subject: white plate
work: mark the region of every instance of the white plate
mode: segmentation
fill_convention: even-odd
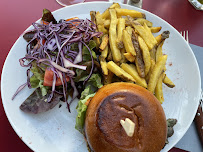
[[[88,150],[82,136],[78,131],[74,129],[76,113],[75,108],[77,104],[76,100],[71,106],[72,113],[68,113],[65,103],[60,109],[57,105],[53,110],[37,115],[27,114],[19,110],[19,107],[24,100],[31,94],[32,90],[25,88],[12,102],[11,98],[18,87],[26,81],[26,68],[22,68],[19,64],[18,59],[23,57],[25,54],[26,43],[21,36],[13,46],[4,64],[2,75],[1,89],[3,105],[7,116],[12,126],[16,132],[31,149],[37,152],[42,152],[46,151],[53,152],[83,152]],[[176,85],[176,87],[172,89],[164,86],[164,92],[165,102],[162,104],[167,118],[175,118],[179,121],[175,127],[175,133],[169,140],[169,144],[161,151],[165,152],[172,148],[183,136],[191,124],[194,118],[198,105],[200,94],[200,88],[201,84],[200,79],[200,74],[197,62],[191,49],[187,43],[178,32],[169,24],[160,18],[144,10],[127,5],[122,5],[122,8],[133,9],[140,11],[146,14],[148,20],[153,22],[155,26],[162,26],[162,31],[167,30],[171,32],[169,40],[167,39],[163,47],[164,52],[168,54],[167,67],[166,73],[173,81]],[[84,3],[62,8],[53,13],[57,20],[64,19],[76,16],[80,18],[89,18],[89,12],[93,10],[102,12],[111,5],[111,3],[103,2],[93,2],[91,3]]]

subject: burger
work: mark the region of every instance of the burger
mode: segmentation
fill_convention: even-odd
[[[120,82],[118,83],[114,83],[104,86],[98,90],[89,103],[87,108],[85,121],[84,128],[84,134],[91,151],[96,152],[158,152],[164,147],[167,136],[167,124],[165,114],[161,105],[154,95],[144,88],[139,86],[135,84],[129,83]]]

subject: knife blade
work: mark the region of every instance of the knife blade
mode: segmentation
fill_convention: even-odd
[[[200,104],[199,104],[197,112],[195,118],[195,124],[197,129],[198,135],[202,145],[203,145],[203,101],[202,96],[203,98],[203,93],[201,93],[201,95]]]

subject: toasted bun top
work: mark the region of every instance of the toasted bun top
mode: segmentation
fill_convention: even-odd
[[[167,134],[167,128],[165,115],[162,107],[158,100],[150,92],[143,88],[137,85],[130,83],[121,83],[113,83],[105,86],[100,89],[93,98],[88,106],[85,123],[85,132],[87,140],[91,149],[95,152],[158,152],[164,147]],[[119,120],[123,119],[128,118],[135,123],[135,128],[133,136],[129,137],[121,125]]]

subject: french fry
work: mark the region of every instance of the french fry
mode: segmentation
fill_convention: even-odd
[[[110,71],[108,71],[108,75],[104,75],[103,78],[104,84],[106,85],[112,83],[112,78],[113,80],[114,73],[113,73]]]
[[[108,52],[107,60],[109,61],[112,61],[113,60],[112,53],[111,49],[109,47]]]
[[[104,58],[100,58],[100,63],[102,71],[104,75],[108,75],[107,63],[105,59]]]
[[[126,63],[122,63],[121,66],[122,69],[129,74],[135,79],[137,84],[143,87],[147,88],[147,84],[144,78],[141,78],[136,70],[136,66],[132,64],[130,64],[130,65]]]
[[[96,23],[96,11],[90,11],[91,22],[92,21],[95,25]]]
[[[153,23],[143,18],[139,18],[135,20],[140,23],[141,25],[145,25],[143,24],[146,23],[148,27],[152,27],[153,25]]]
[[[120,63],[124,63],[127,62],[125,55],[124,55],[126,51],[125,50],[123,47],[121,50],[121,54],[122,58],[120,62]]]
[[[103,34],[102,41],[100,47],[99,47],[102,52],[106,47],[108,45],[109,39],[107,34],[105,34],[104,36]]]
[[[137,69],[138,73],[140,76],[140,77],[144,78],[145,76],[145,67],[141,51],[138,40],[138,36],[133,30],[132,39],[133,46],[136,52],[135,62]]]
[[[131,35],[125,30],[123,30],[123,41],[126,52],[131,53],[134,57],[136,55],[135,48],[133,46]]]
[[[103,33],[104,34],[105,34],[109,32],[105,29],[104,25],[104,21],[101,16],[100,12],[96,12],[96,22],[98,31]]]
[[[149,49],[151,49],[158,44],[157,43],[157,42],[150,29],[146,24],[145,22],[143,26],[148,33],[149,35],[147,36],[151,38],[151,44],[152,48]],[[150,45],[150,44],[149,43],[149,45]]]
[[[168,31],[164,31],[163,33],[155,37],[156,41],[157,39],[157,44],[161,43],[162,41],[168,38],[169,38],[170,32]]]
[[[104,27],[108,29],[109,29],[110,25],[110,20],[108,19],[106,20],[104,20]]]
[[[169,87],[171,88],[175,87],[175,84],[169,79],[167,75],[166,75],[164,79],[163,78],[163,83]]]
[[[164,102],[163,92],[162,85],[164,74],[162,73],[160,77],[158,79],[157,84],[155,88],[155,95],[157,99],[158,99],[161,104]]]
[[[153,33],[157,33],[163,28],[161,27],[150,27],[151,32]]]
[[[142,13],[134,10],[124,9],[119,8],[115,8],[116,12],[117,12],[117,16],[127,16],[128,15],[134,18],[146,18],[145,14]]]
[[[145,75],[147,75],[150,69],[151,65],[151,60],[149,50],[146,44],[143,39],[139,36],[138,35],[138,40],[140,48],[142,51],[143,60],[145,65]]]
[[[136,29],[139,34],[143,39],[147,45],[150,51],[157,43],[157,42],[155,38],[152,34],[150,29],[149,29],[145,23],[144,22],[144,26],[133,24],[132,24],[135,29]]]
[[[162,47],[165,40],[163,40],[158,46],[156,52],[156,63],[160,58],[162,55],[163,57]],[[164,66],[164,74],[166,70],[166,66]]]
[[[125,28],[125,19],[124,18],[120,18],[118,19],[118,23],[117,28],[118,26],[117,33],[117,46],[120,50],[121,49],[125,46],[123,46],[123,40],[122,42],[123,38],[123,31]]]
[[[133,29],[131,26],[127,26],[126,29],[126,31],[130,34],[128,35],[132,35]]]
[[[150,78],[152,72],[155,65],[155,62],[152,58],[151,60],[151,64],[150,69],[145,79],[146,79],[147,83],[149,82],[149,78]]]
[[[134,56],[130,53],[124,53],[125,58],[129,61],[133,63],[134,61],[135,63],[135,56]]]
[[[162,48],[164,41],[164,40],[158,45],[156,53],[156,63],[158,61],[161,56],[163,56]]]
[[[118,3],[114,3],[108,8],[112,9],[117,8],[121,8],[120,4]]]
[[[156,61],[156,56],[157,46],[153,46],[155,47],[150,50],[150,55],[153,60]]]
[[[109,31],[109,38],[110,46],[112,53],[113,59],[115,62],[119,62],[121,59],[121,53],[119,49],[118,50],[116,42],[117,36],[117,18],[115,9],[109,9],[110,16],[111,20]]]
[[[160,57],[159,61],[157,62],[156,63],[151,74],[149,79],[148,88],[147,88],[150,92],[154,93],[155,88],[157,84],[157,82],[161,74],[162,72],[163,74],[163,70],[166,63],[167,57],[167,55],[163,55],[165,56]]]
[[[101,15],[98,11],[91,14],[91,19],[97,26],[97,31],[104,33],[102,38],[94,38],[99,45],[96,46],[101,52],[99,59],[103,75],[103,80],[104,84],[107,84],[115,82],[125,81],[135,83],[147,89],[154,94],[161,103],[164,101],[162,84],[164,83],[169,87],[175,87],[174,83],[167,77],[165,73],[166,69],[166,65],[167,55],[163,55],[162,48],[165,39],[169,37],[170,31],[165,31],[156,37],[154,37],[153,33],[157,33],[161,31],[162,27],[153,27],[153,23],[146,19],[145,14],[134,10],[122,9],[118,3],[114,3],[105,11]]]
[[[136,82],[136,80],[130,75],[122,69],[112,61],[109,61],[107,64],[107,66],[108,70],[109,70],[115,74],[117,76],[127,81],[131,81]]]
[[[91,22],[92,21],[96,26],[96,11],[90,11]],[[100,39],[96,37],[93,37],[93,39],[96,43],[96,48],[99,48],[100,43]],[[96,31],[98,31],[97,29]]]
[[[109,29],[110,24],[110,20],[108,19],[104,21],[104,27],[108,29]],[[126,28],[127,26],[131,26],[131,25],[130,21],[126,18],[124,18],[125,20],[125,24]],[[120,19],[124,19],[122,18],[117,18]],[[137,23],[138,23],[138,22],[137,21]]]
[[[102,51],[100,56],[105,59],[105,57],[106,59],[108,54],[109,48],[108,44],[103,51]]]
[[[157,44],[159,44],[162,40],[162,35],[161,34],[155,37],[156,41],[157,39]]]
[[[110,18],[109,10],[108,9],[104,11],[105,12],[101,14],[101,17],[104,19]],[[111,9],[116,8],[120,8],[120,7],[119,3],[113,3],[109,8]]]

